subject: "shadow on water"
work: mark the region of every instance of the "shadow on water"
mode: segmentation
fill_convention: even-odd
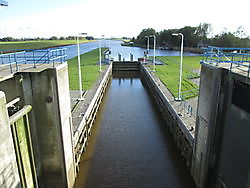
[[[137,71],[130,74],[113,73],[113,78],[106,94],[102,105],[98,114],[87,150],[82,157],[79,174],[75,187],[162,187],[168,187],[173,188],[177,187],[192,188],[195,186],[187,168],[173,141],[159,110],[155,104],[146,85],[140,77]]]

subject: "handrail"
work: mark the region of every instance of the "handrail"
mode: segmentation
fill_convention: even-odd
[[[10,74],[11,73],[15,72],[12,67],[15,63],[17,72],[19,69],[19,65],[22,64],[29,64],[33,66],[33,68],[35,68],[39,65],[44,64],[53,64],[53,68],[55,65],[55,63],[61,63],[65,62],[66,56],[66,48],[58,48],[54,49],[41,49],[37,50],[31,49],[20,50],[15,50],[17,52],[5,53],[1,53],[0,56],[0,63],[3,65],[9,65]],[[13,50],[0,50],[0,52],[13,51]]]
[[[205,63],[214,64],[217,66],[220,64],[224,63],[229,63],[230,65],[230,67],[228,67],[230,71],[233,71],[237,69],[242,71],[244,74],[244,72],[247,73],[247,76],[250,76],[250,48],[223,48],[211,46],[210,46],[206,48],[203,48],[204,52],[203,55],[203,59],[201,62],[201,63]]]

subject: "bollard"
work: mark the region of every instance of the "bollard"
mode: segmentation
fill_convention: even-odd
[[[121,61],[121,55],[122,54],[118,53],[118,61]]]
[[[132,63],[133,59],[133,55],[134,54],[130,53],[130,60]]]

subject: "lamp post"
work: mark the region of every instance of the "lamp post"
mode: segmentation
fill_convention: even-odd
[[[156,70],[155,63],[155,55],[156,41],[156,36],[155,35],[151,35],[148,37],[153,37],[154,39],[154,53],[153,66],[153,72],[157,71]]]
[[[99,41],[99,72],[102,72],[101,65],[101,41],[102,37]],[[104,37],[104,35],[100,36],[103,37]]]
[[[82,33],[76,36],[77,40],[77,44],[78,58],[78,74],[79,84],[80,98],[79,96],[78,100],[83,100],[82,94],[83,95],[82,91],[83,93],[82,88],[82,82],[81,67],[80,52],[79,37],[80,36],[87,35],[87,33]]]
[[[145,36],[146,39],[147,37],[147,57],[148,59],[149,49],[149,36]]]
[[[181,98],[181,94],[182,78],[182,68],[183,52],[183,47],[184,35],[181,33],[173,33],[172,36],[181,36],[181,52],[180,57],[181,55],[180,62],[180,66],[179,81],[178,94],[178,98],[175,98],[176,101],[180,101],[182,100]]]

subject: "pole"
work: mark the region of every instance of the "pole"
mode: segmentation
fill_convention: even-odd
[[[178,99],[179,100],[181,100],[181,94],[182,80],[182,68],[183,54],[183,49],[184,35],[181,33],[178,34],[181,36],[181,53],[180,68],[180,73],[179,84]]]
[[[149,49],[149,37],[147,37],[147,57],[148,59]]]
[[[103,71],[101,69],[101,40],[99,40],[99,72]]]
[[[82,95],[82,81],[81,72],[80,57],[80,49],[79,42],[79,38],[77,35],[77,42],[78,56],[78,73],[79,83],[80,97],[78,100],[83,100]]]
[[[156,70],[155,63],[155,55],[156,41],[156,36],[154,34],[154,65],[153,72],[157,71]]]

